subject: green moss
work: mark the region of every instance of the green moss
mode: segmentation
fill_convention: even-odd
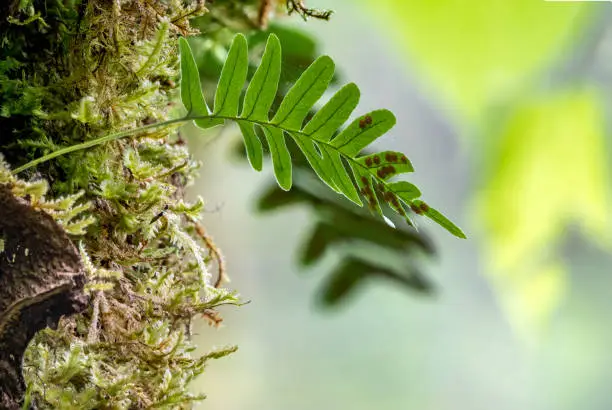
[[[138,138],[121,140],[61,157],[44,164],[24,179],[43,177],[49,181],[48,201],[62,203],[65,228],[79,245],[89,279],[87,288],[93,298],[91,308],[79,317],[64,318],[56,330],[48,329],[38,334],[25,355],[24,372],[28,386],[27,403],[35,403],[38,408],[71,409],[189,408],[193,401],[203,398],[190,395],[187,384],[204,370],[207,361],[231,353],[235,348],[220,349],[202,357],[193,357],[189,334],[192,319],[200,314],[218,324],[217,305],[239,303],[234,293],[213,287],[209,266],[220,255],[197,221],[203,203],[184,204],[182,191],[192,182],[196,165],[174,130],[164,129]],[[194,33],[187,20],[206,12],[202,1],[156,0],[87,1],[83,0],[34,0],[8,3],[10,19],[0,23],[0,129],[0,150],[12,168],[55,150],[113,132],[165,120],[171,110],[177,72],[176,36]],[[70,201],[58,199],[69,194]]]

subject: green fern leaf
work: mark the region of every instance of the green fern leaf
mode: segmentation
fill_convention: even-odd
[[[285,190],[290,190],[292,183],[292,169],[291,158],[286,146],[286,142],[282,130],[280,129],[269,126],[264,126],[263,130],[269,146],[271,154],[275,175],[275,176],[280,187]]]
[[[323,160],[323,164],[329,167],[331,176],[333,174],[333,180],[336,186],[343,195],[361,207],[362,203],[358,195],[354,185],[344,167],[341,158],[340,152],[328,146],[320,146],[320,148],[324,154]]]
[[[286,130],[300,131],[305,117],[315,104],[325,92],[333,76],[335,66],[332,60],[327,56],[322,56],[317,59],[302,75],[291,89],[287,93],[271,122]]]
[[[255,133],[253,124],[245,121],[237,121],[244,139],[244,143],[248,159],[252,167],[257,171],[261,171],[263,167],[263,150],[262,145]]]
[[[190,116],[199,127],[206,128],[230,119],[238,124],[244,139],[247,155],[252,167],[258,171],[262,169],[263,159],[262,143],[254,129],[260,127],[269,147],[276,179],[283,191],[292,187],[292,159],[284,138],[288,136],[295,141],[320,179],[331,188],[359,206],[363,205],[362,196],[372,212],[382,215],[381,201],[412,224],[409,212],[425,215],[458,237],[465,237],[464,233],[444,216],[432,208],[422,209],[419,188],[405,181],[389,182],[392,177],[414,171],[413,166],[403,153],[388,151],[358,157],[359,153],[390,130],[396,123],[395,116],[388,110],[376,110],[357,118],[338,133],[349,118],[359,102],[360,92],[354,83],[343,87],[318,111],[313,108],[326,91],[334,74],[334,63],[327,55],[317,58],[287,92],[271,120],[269,116],[271,107],[277,92],[281,71],[281,48],[279,39],[272,33],[268,39],[262,59],[245,93],[242,111],[238,116],[238,110],[248,68],[248,50],[246,38],[240,34],[234,38],[216,90],[214,109],[212,115],[204,102],[194,61],[186,41],[181,38],[181,96]],[[314,110],[314,116],[304,124],[307,115]]]
[[[328,142],[336,131],[347,121],[350,115],[356,107],[359,101],[360,96],[360,92],[358,88],[354,83],[350,83],[339,90],[314,116],[306,125],[303,132],[318,141],[324,142]]]
[[[419,200],[414,200],[412,206],[415,213],[422,214],[426,216],[437,223],[448,231],[452,234],[458,237],[466,239],[466,237],[462,230],[453,223],[441,213],[437,210],[431,207],[424,202]]]
[[[355,120],[332,141],[332,146],[336,148],[347,156],[352,157],[356,155],[375,140],[386,133],[395,125],[396,121],[395,117],[389,110],[377,110]]]
[[[268,39],[266,46],[260,65],[257,69],[249,85],[245,96],[243,110],[241,114],[242,118],[258,121],[268,121],[268,115],[271,107],[276,95],[281,72],[281,50],[280,41],[276,35],[271,35]]]
[[[209,115],[210,111],[204,99],[201,87],[197,65],[191,51],[188,41],[184,38],[179,38],[181,80],[181,100],[187,111],[187,116],[202,116]]]
[[[257,69],[247,89],[244,99],[243,108],[240,117],[252,121],[267,122],[269,118],[269,112],[276,95],[281,71],[281,48],[279,39],[275,36],[269,36],[260,66]],[[263,151],[261,142],[257,137],[254,130],[255,123],[247,121],[237,121],[243,135],[248,159],[253,168],[258,171],[261,171],[263,163]]]
[[[247,77],[248,65],[248,59],[247,40],[243,35],[239,34],[234,37],[231,48],[221,74],[215,96],[214,114],[220,116],[230,116],[235,117],[238,113],[238,107],[242,90]]]
[[[403,201],[409,202],[414,200],[421,196],[420,190],[414,185],[406,181],[400,181],[389,184],[391,190],[399,196]]]
[[[405,173],[414,172],[414,169],[411,163],[404,154],[400,152],[390,151],[385,151],[357,158],[356,161],[362,168],[366,168],[370,173],[375,174],[378,179],[387,180],[397,175]],[[356,164],[352,168],[356,168]]]

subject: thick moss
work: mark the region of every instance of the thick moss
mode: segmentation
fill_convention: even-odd
[[[220,320],[214,309],[218,304],[238,302],[231,293],[212,287],[207,265],[219,255],[197,220],[202,203],[186,204],[182,201],[183,188],[191,182],[195,165],[181,139],[170,128],[146,135],[122,140],[57,158],[22,178],[43,178],[49,181],[48,199],[81,192],[80,203],[71,203],[64,210],[66,223],[79,213],[82,222],[72,236],[79,249],[85,266],[92,303],[84,315],[62,319],[57,329],[40,332],[26,353],[24,373],[28,387],[27,400],[40,408],[68,409],[133,408],[188,408],[196,398],[188,393],[188,383],[203,370],[207,360],[229,354],[234,348],[223,349],[200,358],[190,355],[189,328],[194,315],[203,315],[216,323]],[[1,13],[10,17],[0,24],[0,151],[13,168],[58,148],[120,130],[166,119],[171,108],[177,72],[176,37],[193,33],[188,19],[205,13],[204,1],[158,0],[21,0],[2,4]]]

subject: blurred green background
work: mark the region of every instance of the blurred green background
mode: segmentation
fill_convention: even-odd
[[[201,408],[232,410],[396,409],[445,410],[469,409],[606,410],[612,408],[608,385],[612,382],[611,327],[612,297],[610,214],[610,86],[612,78],[612,5],[605,3],[546,2],[542,0],[422,1],[323,0],[308,4],[337,10],[329,23],[288,19],[281,23],[295,26],[319,39],[320,52],[334,57],[344,82],[356,82],[363,92],[358,112],[384,107],[394,111],[399,123],[375,148],[405,151],[417,169],[413,179],[428,200],[464,228],[469,240],[458,240],[424,220],[419,226],[432,237],[440,257],[424,264],[424,270],[440,288],[434,296],[418,296],[386,283],[372,283],[339,309],[324,312],[314,306],[314,296],[329,267],[337,263],[338,255],[329,255],[313,269],[296,268],[296,247],[307,238],[312,215],[303,207],[263,216],[252,212],[258,196],[272,177],[269,164],[261,175],[229,158],[238,133],[231,127],[212,143],[192,135],[189,142],[203,163],[201,177],[191,195],[202,195],[209,204],[203,222],[226,256],[232,284],[251,304],[224,311],[225,327],[215,331],[202,324],[196,331],[201,346],[237,344],[241,349],[233,356],[213,364],[196,388],[210,396]],[[222,173],[223,184],[214,183]]]

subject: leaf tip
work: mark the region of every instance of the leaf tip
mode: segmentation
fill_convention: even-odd
[[[384,215],[382,215],[383,219],[386,224],[392,228],[396,229],[396,226],[391,219]]]
[[[461,239],[467,239],[467,237],[465,233],[459,227],[455,227],[457,228],[457,232],[452,234],[455,236]]]
[[[268,38],[268,45],[272,45],[280,47],[280,40],[278,36],[274,33],[271,33]]]
[[[333,69],[335,68],[335,63],[333,59],[329,56],[327,55],[323,55],[316,59],[315,62],[328,66]]]
[[[191,50],[188,40],[184,37],[182,36],[178,38],[179,52],[182,55],[186,54],[184,53],[189,53]]]
[[[292,185],[292,181],[290,180],[286,181],[278,181],[279,186],[283,191],[287,191],[291,190]]]
[[[237,33],[234,37],[232,43],[234,43],[234,44],[246,47],[248,46],[247,38],[241,33]]]
[[[463,231],[456,225],[440,212],[437,210],[428,206],[427,204],[420,200],[416,200],[412,203],[420,209],[421,213],[435,222],[450,233],[455,236],[462,239],[467,239],[467,237]]]
[[[347,84],[344,87],[348,89],[352,92],[358,94],[356,95],[360,95],[360,90],[356,83],[352,82]]]

